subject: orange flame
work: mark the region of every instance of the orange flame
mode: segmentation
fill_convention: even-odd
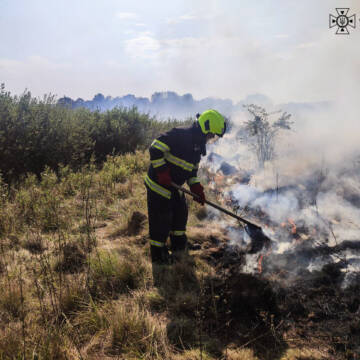
[[[291,226],[292,224],[292,228],[291,230],[292,234],[296,234],[297,230],[296,224],[295,223],[293,219],[289,218],[288,221]]]
[[[225,177],[223,175],[217,174],[216,174],[214,178],[214,181],[217,187],[221,186],[223,184]]]
[[[258,270],[259,274],[261,274],[263,270],[262,265],[262,264],[264,257],[268,256],[272,251],[272,250],[270,247],[267,252],[265,254],[261,254],[258,259]]]
[[[296,234],[297,230],[296,224],[295,223],[293,219],[289,218],[286,222],[281,223],[280,226],[284,228],[285,227],[289,224],[291,225],[291,232],[292,234]]]
[[[264,256],[265,255],[261,254],[258,260],[258,271],[261,275],[262,271],[262,261]]]

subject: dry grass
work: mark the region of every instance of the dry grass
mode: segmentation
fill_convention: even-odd
[[[2,317],[7,317],[9,321],[14,320],[18,320],[24,315],[23,312],[22,305],[21,292],[17,282],[13,280],[7,284],[3,281],[1,284],[1,288],[2,290],[0,298],[0,310],[4,316]]]
[[[163,359],[168,352],[167,337],[164,329],[154,316],[149,313],[130,303],[118,306],[113,310],[110,324],[108,344],[105,351],[115,355],[125,353],[134,358],[159,359]]]
[[[215,358],[203,351],[201,351],[197,349],[190,349],[192,350],[187,350],[179,354],[175,354],[171,356],[170,360],[198,360],[202,359],[203,360],[214,360]]]
[[[14,323],[2,324],[0,332],[0,358],[5,359],[20,358],[23,354],[23,350],[22,337],[21,333],[22,331],[22,327],[20,322],[12,322]]]
[[[216,277],[216,269],[194,253],[184,257],[172,266],[158,269],[159,286],[154,288],[152,268],[149,259],[146,214],[146,192],[142,181],[150,159],[141,152],[118,157],[109,157],[103,169],[97,171],[93,163],[75,173],[65,167],[61,169],[59,178],[47,168],[41,183],[33,176],[28,176],[18,189],[14,189],[0,203],[0,348],[0,359],[143,359],[198,360],[226,359],[230,360],[257,359],[251,349],[228,348],[220,333],[206,333],[206,317],[216,317],[215,301],[205,298],[205,279]],[[190,201],[189,240],[211,247],[213,237],[220,239],[224,236],[221,229],[211,223],[196,228],[207,213],[198,203]],[[316,351],[293,349],[284,353],[281,359],[322,358]]]
[[[306,359],[319,360],[326,359],[326,356],[328,356],[326,352],[319,349],[313,348],[315,349],[309,348],[296,348],[292,349],[288,349],[285,354],[281,357],[281,360],[289,360]]]
[[[224,354],[224,359],[231,360],[258,360],[258,357],[255,356],[253,350],[249,349],[227,349]]]
[[[100,298],[104,298],[108,297],[115,298],[120,294],[125,293],[138,288],[145,287],[149,278],[148,268],[144,263],[142,258],[132,254],[128,257],[122,256],[118,253],[111,253],[107,251],[99,251],[90,258],[90,267],[89,290],[93,297]]]

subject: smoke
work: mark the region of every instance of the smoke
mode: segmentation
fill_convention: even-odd
[[[360,254],[357,248],[348,248],[348,242],[358,242],[360,238],[360,155],[359,133],[360,126],[354,97],[347,97],[346,102],[342,96],[338,101],[311,111],[300,109],[291,117],[294,123],[290,131],[283,130],[281,134],[276,140],[276,158],[266,163],[262,169],[258,167],[256,157],[249,147],[240,142],[236,134],[251,116],[244,111],[233,115],[232,120],[233,126],[231,132],[212,145],[208,151],[212,154],[211,171],[216,172],[221,170],[225,162],[235,167],[236,173],[247,172],[252,175],[248,184],[226,182],[226,193],[245,214],[245,218],[255,219],[265,226],[270,225],[269,237],[274,241],[270,255],[266,256],[266,250],[262,251],[267,270],[271,272],[282,264],[284,269],[291,270],[288,280],[292,280],[305,271],[314,272],[321,270],[328,263],[343,263],[341,270],[345,273],[343,286],[348,286],[355,277],[355,273],[360,271]],[[245,250],[249,241],[244,232],[230,232],[232,246],[236,244]],[[243,271],[258,272],[259,254],[246,254],[247,267]],[[275,122],[277,114],[269,118]],[[295,234],[292,224],[296,226]]]
[[[360,124],[357,119],[358,117],[356,102],[346,104],[334,103],[328,111],[319,111],[309,114],[305,118],[301,116],[295,119],[295,131],[291,133],[287,139],[288,144],[292,143],[290,161],[294,161],[301,164],[308,163],[307,167],[308,169],[310,164],[323,163],[333,168],[341,164],[344,158],[350,159],[354,155],[359,152],[360,148],[358,136],[360,129]],[[298,158],[293,158],[295,154]]]
[[[268,214],[272,221],[276,223],[280,223],[289,217],[294,217],[299,210],[299,206],[297,198],[291,193],[277,195],[276,193],[267,194],[260,191],[253,187],[245,185],[236,185],[231,191],[231,197],[237,199],[240,207],[244,208],[248,206],[255,208],[259,208],[267,214]]]

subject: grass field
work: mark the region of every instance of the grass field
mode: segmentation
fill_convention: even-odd
[[[139,152],[115,157],[109,156],[101,170],[91,163],[75,173],[67,167],[60,168],[59,177],[49,170],[44,171],[41,181],[29,174],[18,187],[9,189],[1,183],[0,242],[0,359],[172,359],[176,360],[215,359],[249,360],[256,359],[326,359],[325,348],[319,345],[316,349],[295,339],[286,339],[277,335],[277,327],[270,324],[271,314],[262,314],[268,323],[272,338],[269,346],[264,340],[264,348],[252,346],[260,340],[254,336],[241,344],[235,340],[240,327],[233,328],[233,322],[241,323],[241,318],[232,315],[218,278],[216,265],[209,263],[200,251],[192,251],[178,263],[161,270],[162,286],[154,287],[149,252],[146,203],[146,192],[143,181],[149,162],[147,153]],[[213,237],[221,236],[221,226],[204,216],[205,210],[190,200],[190,215],[188,233],[190,243],[202,243]]]

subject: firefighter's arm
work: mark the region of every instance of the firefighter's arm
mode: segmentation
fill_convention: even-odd
[[[149,150],[150,154],[150,160],[152,165],[155,170],[156,174],[156,181],[160,184],[166,186],[171,186],[172,179],[171,178],[170,169],[165,160],[165,154],[170,151],[170,140],[168,135],[164,134],[158,138],[153,141],[151,145]]]
[[[187,181],[188,184],[190,188],[191,192],[197,195],[198,196],[193,199],[201,204],[204,205],[205,199],[204,189],[200,182],[200,181],[197,176],[198,166],[198,164],[196,164],[190,175],[190,177]]]
[[[197,163],[194,168],[191,172],[189,179],[187,181],[188,186],[190,187],[195,184],[200,182],[199,178],[197,176],[198,168],[199,164]]]
[[[160,172],[164,170],[167,167],[165,159],[165,154],[170,151],[170,143],[169,138],[170,137],[165,134],[163,135],[153,141],[149,149],[150,155],[150,160],[153,167],[156,171],[156,172]]]

